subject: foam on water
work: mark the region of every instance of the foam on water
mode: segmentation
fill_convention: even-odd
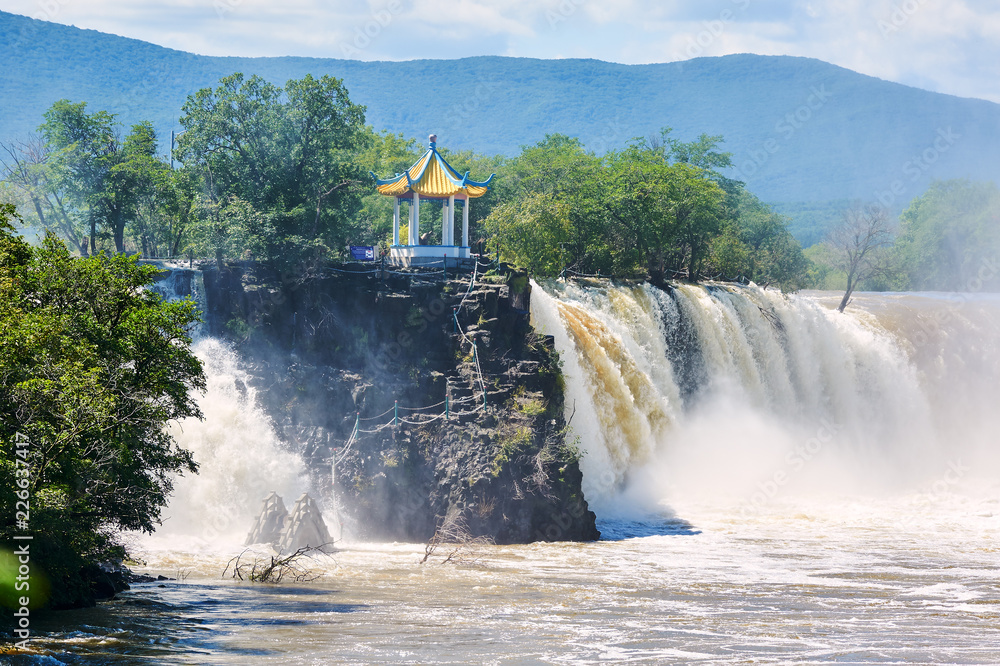
[[[178,438],[202,463],[202,475],[179,480],[163,531],[145,545],[149,572],[191,577],[166,587],[140,586],[104,611],[129,629],[126,646],[106,650],[143,655],[149,663],[175,663],[191,658],[208,663],[308,664],[333,658],[344,663],[632,662],[997,663],[1000,659],[1000,590],[995,583],[1000,561],[1000,478],[997,461],[1000,301],[988,297],[959,300],[918,295],[858,296],[846,314],[835,313],[831,294],[784,295],[751,287],[677,285],[670,293],[647,286],[553,282],[532,289],[532,316],[536,327],[555,337],[567,379],[567,413],[582,446],[585,489],[606,539],[590,544],[547,543],[487,548],[473,565],[420,564],[425,548],[419,544],[351,544],[309,566],[323,577],[307,586],[249,586],[218,578],[241,542],[263,495],[273,489],[292,497],[308,488],[302,461],[282,448],[233,354],[216,340],[198,342],[211,387],[201,403],[207,421],[179,423]],[[57,631],[41,648],[92,656],[101,649]],[[95,622],[84,627],[87,638],[122,635]]]
[[[726,498],[745,513],[786,494],[906,492],[943,478],[951,487],[972,471],[996,470],[996,455],[983,444],[1000,424],[991,407],[999,396],[995,381],[985,381],[981,368],[1000,368],[996,322],[1000,306],[986,298],[987,317],[972,306],[951,314],[952,336],[937,331],[946,343],[915,349],[924,320],[905,308],[932,307],[915,295],[880,311],[856,306],[842,315],[817,296],[789,296],[751,286],[677,284],[669,292],[647,285],[622,285],[604,281],[580,283],[552,281],[533,288],[532,315],[536,328],[555,337],[567,380],[567,409],[574,435],[580,437],[586,495],[602,516],[624,516],[663,511],[686,497]],[[969,417],[958,421],[952,413],[959,410]],[[961,405],[948,393],[964,396]]]

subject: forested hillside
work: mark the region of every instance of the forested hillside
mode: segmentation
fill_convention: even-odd
[[[932,93],[868,77],[817,60],[746,55],[696,59],[682,63],[630,66],[590,60],[542,60],[484,57],[448,61],[370,62],[300,58],[226,58],[197,56],[130,39],[44,22],[0,12],[0,45],[6,60],[0,75],[0,141],[32,133],[45,111],[60,98],[88,102],[88,109],[113,112],[126,127],[148,119],[158,134],[162,153],[188,95],[234,72],[255,73],[280,86],[288,79],[328,74],[343,79],[353,101],[367,107],[366,121],[374,127],[419,138],[436,131],[445,147],[511,155],[553,133],[570,135],[598,154],[625,147],[632,138],[656,135],[662,127],[672,127],[677,138],[690,141],[703,132],[722,136],[735,165],[726,175],[742,181],[763,201],[788,204],[784,211],[794,211],[792,229],[808,245],[815,237],[815,222],[829,217],[821,201],[882,198],[882,203],[898,213],[935,179],[968,177],[980,180],[1000,177],[1000,105]]]

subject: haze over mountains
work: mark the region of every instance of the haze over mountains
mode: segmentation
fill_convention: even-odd
[[[748,55],[703,58],[672,64],[623,65],[592,60],[541,60],[495,57],[397,62],[374,62],[303,58],[225,58],[194,55],[135,40],[0,12],[0,51],[5,55],[0,77],[0,142],[30,134],[42,121],[42,113],[56,100],[86,101],[90,110],[107,109],[125,124],[151,119],[166,150],[170,129],[179,130],[180,109],[188,95],[233,72],[256,73],[276,83],[303,76],[329,74],[343,78],[353,101],[366,105],[370,125],[422,139],[433,131],[444,148],[511,154],[553,132],[576,136],[597,153],[624,146],[633,137],[657,134],[662,127],[672,127],[676,138],[690,141],[702,133],[723,135],[738,168],[730,175],[745,181],[754,193],[805,223],[811,211],[828,210],[830,200],[877,199],[897,211],[936,179],[964,177],[980,180],[1000,180],[1000,104],[934,93],[880,80],[813,59]]]

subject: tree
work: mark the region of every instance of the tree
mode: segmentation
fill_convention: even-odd
[[[358,157],[358,161],[367,171],[381,176],[401,173],[413,165],[422,153],[415,139],[406,139],[403,134],[382,133],[372,133],[371,139]],[[382,241],[387,243],[391,242],[393,211],[393,199],[380,194],[374,189],[362,197],[361,207],[350,226],[349,233],[355,244],[362,245],[367,244],[374,245]]]
[[[627,274],[642,269],[657,278],[662,277],[666,269],[676,267],[679,232],[673,204],[673,188],[677,174],[663,158],[661,152],[635,144],[622,152],[610,153],[605,158],[604,170],[607,183],[602,200],[608,215],[613,222],[609,230],[609,236],[614,242],[615,271]]]
[[[165,167],[155,159],[156,139],[151,123],[145,122],[134,125],[123,141],[115,115],[101,110],[90,115],[86,111],[86,104],[60,100],[46,112],[44,124],[39,128],[51,153],[50,159],[57,188],[67,192],[67,201],[78,211],[84,211],[89,225],[89,254],[96,254],[99,229],[112,239],[117,253],[125,252],[125,226],[136,217],[140,200],[155,177],[155,172]]]
[[[486,221],[485,229],[490,236],[489,248],[500,253],[501,259],[528,269],[531,274],[542,277],[550,277],[558,275],[566,265],[565,246],[570,239],[569,205],[538,193],[533,193],[523,199],[502,204],[495,209]]]
[[[187,129],[179,138],[178,156],[188,168],[196,169],[204,178],[206,194],[212,205],[223,206],[232,196],[246,203],[267,220],[273,234],[256,239],[262,250],[260,258],[287,267],[313,263],[338,251],[343,246],[351,220],[360,208],[360,188],[366,177],[357,161],[357,154],[371,139],[364,125],[364,107],[351,103],[341,80],[327,76],[288,81],[283,90],[254,75],[246,80],[241,73],[223,78],[217,88],[199,90],[184,103],[181,124]]]
[[[803,254],[800,246],[788,230],[786,218],[774,212],[754,195],[740,187],[729,198],[732,202],[732,208],[720,234],[711,241],[711,261],[714,271],[718,271],[729,280],[743,277],[761,284],[778,284],[781,288],[794,290],[801,287],[807,280],[806,273],[809,263]]]
[[[269,248],[267,238],[274,236],[276,232],[269,224],[267,218],[249,203],[233,195],[217,201],[205,195],[198,197],[194,207],[194,216],[197,221],[191,239],[192,247],[199,256],[213,256],[219,266],[223,265],[226,259],[265,256]]]
[[[536,145],[524,147],[520,155],[500,165],[498,183],[493,193],[499,202],[486,220],[485,229],[495,236],[492,245],[520,264],[553,273],[552,261],[566,261],[569,269],[581,272],[633,277],[641,274],[658,280],[674,271],[686,272],[695,281],[707,270],[795,288],[804,281],[807,263],[799,246],[787,229],[787,221],[746,191],[743,184],[723,177],[717,170],[730,166],[730,154],[717,150],[722,137],[703,135],[690,144],[673,139],[666,128],[659,137],[633,140],[625,150],[609,152],[601,158],[585,151],[579,140],[562,135],[550,135]],[[544,207],[552,207],[548,215],[541,212]]]
[[[996,267],[1000,249],[1000,190],[993,182],[935,181],[923,195],[913,200],[901,216],[901,230],[894,249],[909,288],[922,290],[979,291],[997,291],[1000,287],[1000,276]]]
[[[196,200],[201,191],[200,182],[191,170],[185,169],[171,171],[165,163],[156,161],[149,170],[150,178],[137,188],[133,222],[126,228],[127,237],[141,252],[143,257],[179,257],[184,248],[190,248],[190,231],[194,217]]]
[[[201,365],[190,349],[190,328],[198,317],[193,302],[165,302],[144,287],[151,283],[157,270],[121,255],[74,258],[52,233],[35,249],[13,233],[14,210],[9,205],[0,209],[0,493],[4,508],[0,531],[7,544],[16,532],[14,500],[29,502],[33,566],[43,569],[52,583],[52,606],[73,606],[93,599],[97,563],[121,560],[129,554],[118,535],[123,530],[153,531],[172,488],[171,475],[197,470],[190,453],[178,447],[164,427],[168,421],[201,415],[191,393],[205,387]],[[26,500],[14,494],[23,476]]]
[[[52,150],[40,136],[33,136],[25,140],[0,144],[4,156],[0,156],[3,179],[19,190],[30,202],[37,226],[44,229],[54,229],[82,255],[88,255],[87,233],[81,212],[72,205],[67,181],[61,178],[57,167],[52,161]]]
[[[887,210],[875,204],[855,205],[844,212],[841,222],[830,232],[828,242],[836,258],[836,267],[846,272],[847,283],[844,295],[838,307],[838,311],[843,312],[849,303],[854,290],[865,281],[890,274],[890,258],[887,250],[892,245],[893,235]]]
[[[716,170],[730,168],[732,164],[732,153],[719,151],[718,146],[725,141],[722,135],[709,135],[702,133],[695,142],[684,142],[673,138],[669,136],[672,129],[668,127],[661,130],[661,138],[659,145],[663,146],[666,157],[677,162],[688,164],[710,171],[717,175]],[[655,142],[650,143],[654,146],[658,144]]]
[[[602,164],[599,158],[586,151],[578,139],[553,133],[534,145],[524,147],[520,155],[504,166],[497,179],[496,192],[497,200],[503,202],[519,199],[532,194],[539,194],[567,204],[569,208],[570,238],[566,246],[568,267],[580,272],[591,273],[597,271],[612,272],[612,242],[608,235],[607,213],[602,200],[605,185],[602,181]]]
[[[144,255],[149,257],[149,231],[152,226],[152,220],[159,212],[159,198],[162,197],[167,186],[169,170],[167,164],[156,157],[156,136],[151,124],[146,121],[133,126],[131,133],[125,138],[114,164],[110,166],[104,188],[97,196],[97,200],[106,212],[112,230],[116,251],[120,253],[125,251],[125,233],[127,223],[139,223],[145,227],[147,234],[138,233]]]

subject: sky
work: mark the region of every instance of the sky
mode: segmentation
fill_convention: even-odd
[[[813,57],[866,74],[938,92],[1000,101],[1000,0],[374,0],[350,2],[339,0],[0,0],[0,10],[125,36],[204,55],[259,56],[293,55],[368,60],[401,60],[496,55],[542,58],[590,58],[629,64],[668,62],[736,53]]]

